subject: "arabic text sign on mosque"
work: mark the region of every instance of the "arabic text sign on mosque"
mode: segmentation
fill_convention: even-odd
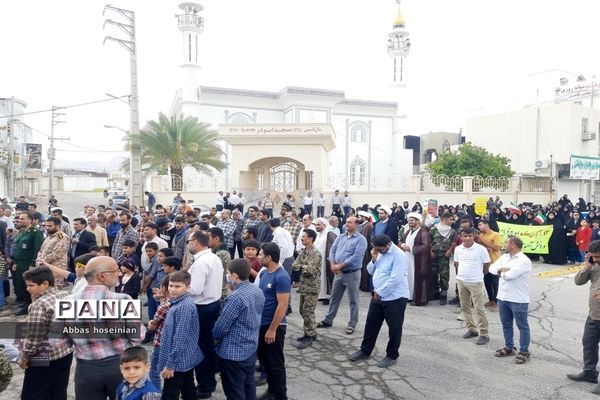
[[[600,176],[600,158],[594,157],[576,156],[572,155],[570,159],[570,178],[575,179],[598,180]]]
[[[262,126],[235,125],[237,126],[225,126],[220,129],[224,129],[226,134],[233,135],[267,135],[272,136],[296,134],[313,135],[326,134],[325,129],[320,126],[310,125],[311,126],[295,125]]]

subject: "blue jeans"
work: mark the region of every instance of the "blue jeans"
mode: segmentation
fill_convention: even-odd
[[[4,284],[4,279],[0,278],[0,308],[4,306],[5,305],[5,301]]]
[[[155,345],[151,357],[151,364],[149,374],[149,378],[152,383],[160,390],[161,390],[162,385],[160,373],[161,371],[158,370],[158,360],[160,347]]]
[[[517,303],[499,300],[498,299],[498,304],[500,319],[502,324],[505,343],[505,347],[512,349],[514,346],[513,320],[515,321],[520,333],[520,352],[528,352],[528,348],[530,343],[530,330],[527,319],[528,315],[528,303]]]
[[[148,316],[149,320],[153,319],[158,307],[158,303],[154,298],[153,294],[152,289],[153,288],[149,287],[146,292],[148,301]]]

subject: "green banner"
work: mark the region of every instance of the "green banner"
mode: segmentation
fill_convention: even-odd
[[[509,235],[518,236],[523,242],[523,253],[536,254],[548,254],[548,243],[553,231],[553,225],[532,226],[528,226],[504,223],[498,222],[499,232],[505,241]]]

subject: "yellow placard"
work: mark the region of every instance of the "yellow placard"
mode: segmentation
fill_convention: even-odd
[[[553,225],[531,226],[527,226],[512,224],[498,222],[499,232],[505,241],[509,235],[518,236],[523,242],[522,253],[537,254],[548,254],[548,243],[553,231]]]
[[[475,210],[474,210],[477,215],[482,216],[486,213],[487,207],[487,199],[484,197],[477,197],[475,200]]]

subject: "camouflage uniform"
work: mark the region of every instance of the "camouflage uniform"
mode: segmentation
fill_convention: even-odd
[[[16,240],[14,260],[16,265],[16,271],[13,272],[13,280],[15,293],[18,301],[24,301],[29,305],[31,302],[31,297],[26,290],[26,285],[23,279],[23,275],[30,267],[34,267],[37,256],[44,240],[42,232],[37,228],[32,226],[27,230],[21,230],[18,234]]]
[[[449,286],[449,266],[450,258],[446,256],[446,253],[454,242],[456,237],[456,231],[451,228],[450,232],[446,238],[439,231],[437,225],[432,227],[429,233],[430,235],[432,247],[431,248],[434,256],[431,263],[432,267],[432,272],[434,293],[438,293],[440,291],[447,291]]]
[[[212,250],[220,259],[222,263],[223,269],[223,278],[222,295],[222,299],[226,298],[228,294],[227,280],[226,277],[228,269],[228,265],[231,260],[231,256],[228,250],[224,244],[221,244],[221,246],[217,248]]]
[[[318,296],[320,288],[321,266],[321,253],[313,247],[310,249],[303,249],[293,263],[293,271],[300,271],[300,313],[304,321],[304,332],[305,336],[312,337],[316,336],[316,327],[315,310],[318,300]]]

